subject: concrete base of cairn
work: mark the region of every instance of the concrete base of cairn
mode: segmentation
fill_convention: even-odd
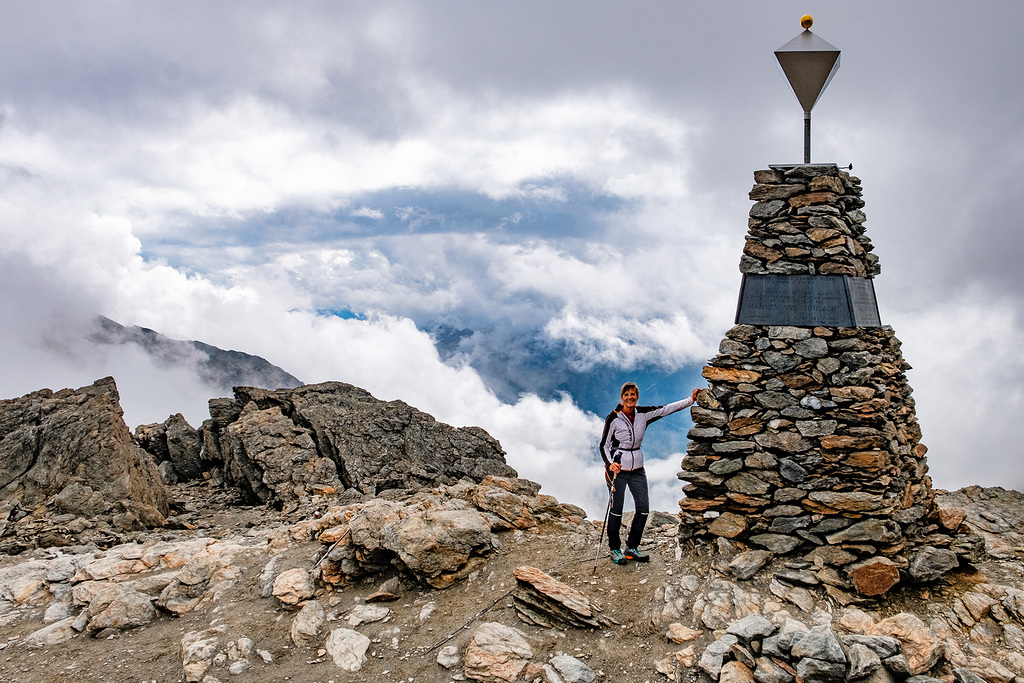
[[[954,512],[940,515],[931,486],[923,443],[898,338],[890,327],[804,327],[741,325],[729,329],[717,355],[702,371],[709,384],[690,413],[695,423],[679,477],[686,482],[681,508],[680,539],[710,540],[718,536],[778,555],[799,556],[820,567],[826,565],[844,570],[863,595],[882,593],[900,580],[931,581],[982,551],[976,538],[956,531],[963,519]],[[866,254],[859,181],[832,167],[792,172],[760,171],[751,198],[756,200],[740,271],[747,273],[837,273],[870,276],[878,272],[877,259]],[[823,235],[813,218],[827,215],[833,230],[846,228],[852,248],[844,253],[814,249],[764,256],[779,236],[812,244]],[[827,194],[819,191],[824,182],[834,191]]]

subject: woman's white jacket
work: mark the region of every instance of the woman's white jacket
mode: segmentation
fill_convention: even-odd
[[[646,427],[663,417],[691,406],[693,402],[691,397],[662,406],[635,406],[632,422],[623,412],[621,403],[606,418],[600,444],[601,455],[606,468],[613,462],[619,462],[623,471],[630,471],[643,467],[643,453],[641,446]]]

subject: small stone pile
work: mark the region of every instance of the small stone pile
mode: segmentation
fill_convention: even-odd
[[[910,676],[915,683],[927,683],[941,680],[924,675],[939,664],[945,652],[945,645],[917,616],[902,613],[872,625],[868,634],[838,635],[829,622],[810,627],[797,619],[785,618],[778,625],[756,612],[731,624],[723,635],[706,647],[697,665],[714,680],[726,683],[757,680],[762,683],[791,683],[796,680],[819,682],[857,680],[887,683]]]
[[[910,386],[898,339],[889,327],[807,327],[738,324],[728,331],[718,353],[702,371],[711,388],[701,393],[691,415],[695,423],[679,477],[687,482],[681,502],[681,537],[719,537],[747,543],[777,555],[803,553],[807,562],[843,568],[860,594],[880,596],[905,577],[930,582],[980,551],[980,539],[955,534],[963,519],[963,510],[940,511],[936,506]],[[749,235],[740,266],[745,274],[870,276],[880,272],[865,234],[859,181],[831,165],[756,172]]]

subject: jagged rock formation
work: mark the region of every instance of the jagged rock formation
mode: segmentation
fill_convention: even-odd
[[[733,539],[781,555],[798,553],[817,566],[840,567],[859,593],[869,595],[884,593],[904,578],[929,582],[963,560],[977,559],[978,539],[955,535],[964,515],[941,515],[934,498],[915,408],[898,339],[891,328],[738,324],[728,331],[718,353],[702,371],[709,384],[691,413],[695,423],[679,477],[687,483],[681,503],[683,536]],[[864,233],[860,181],[831,165],[756,172],[748,236],[740,266],[745,275],[841,275],[861,277],[877,274],[880,266]]]
[[[152,455],[158,464],[163,482],[169,484],[201,477],[204,470],[201,459],[202,437],[198,430],[189,425],[180,412],[169,417],[164,422],[137,426],[134,435],[136,440],[142,448]]]
[[[52,545],[68,544],[71,534],[101,537],[109,531],[138,529],[164,524],[170,501],[150,458],[135,445],[123,420],[115,381],[109,377],[77,390],[65,389],[55,393],[46,389],[15,399],[0,401],[0,537],[0,549],[13,553],[30,546],[31,540],[47,528],[46,537],[37,541]]]
[[[158,365],[166,367],[183,367],[195,370],[202,381],[217,391],[229,393],[234,386],[252,386],[269,388],[292,387],[300,386],[302,382],[282,369],[257,356],[238,351],[226,350],[198,341],[175,340],[153,330],[136,326],[126,327],[103,316],[96,316],[97,329],[90,337],[90,341],[101,344],[122,345],[131,344],[137,346],[150,356]]]
[[[336,382],[272,391],[236,386],[234,399],[210,400],[211,419],[203,423],[203,457],[214,466],[221,481],[244,490],[252,501],[290,507],[308,503],[315,497],[351,490],[357,496],[376,495],[389,490],[417,489],[441,484],[451,485],[466,477],[479,483],[485,476],[516,477],[516,472],[506,464],[500,444],[479,427],[452,428],[400,401],[382,402],[358,387]]]
[[[108,377],[80,390],[42,391],[0,403],[0,530],[7,539],[0,548],[13,553],[29,547],[87,542],[107,546],[127,540],[127,532],[166,524],[171,512],[167,484],[208,478],[251,503],[309,512],[343,502],[357,502],[378,495],[392,499],[426,487],[457,484],[462,480],[478,483],[489,476],[516,477],[498,443],[481,428],[451,428],[400,401],[382,402],[352,385],[333,383],[270,391],[249,387],[236,388],[235,399],[214,399],[210,401],[212,418],[196,431],[178,413],[163,423],[139,426],[135,442],[124,423],[114,380]],[[517,495],[537,496],[539,485],[520,483],[492,496],[493,515],[512,514],[508,524],[532,520],[529,507],[501,508]],[[173,525],[188,525],[191,512],[170,516]]]

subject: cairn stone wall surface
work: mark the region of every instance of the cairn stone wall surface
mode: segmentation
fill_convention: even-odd
[[[702,371],[709,384],[690,413],[694,422],[679,478],[686,482],[681,506],[681,536],[731,539],[778,555],[801,554],[816,565],[843,566],[860,594],[882,594],[905,577],[923,581],[933,579],[979,551],[975,539],[953,533],[963,516],[938,514],[910,386],[898,338],[890,327],[805,327],[738,324],[728,331],[718,353]],[[756,172],[748,237],[739,269],[748,274],[874,276],[880,269],[865,233],[859,180],[831,165]]]
[[[763,170],[755,172],[755,184],[748,197],[756,202],[750,211],[746,241],[740,264],[741,273],[765,275],[845,275],[870,278],[880,273],[877,255],[872,254],[873,246],[864,229],[865,216],[860,179],[831,166],[801,166],[788,170]]]

